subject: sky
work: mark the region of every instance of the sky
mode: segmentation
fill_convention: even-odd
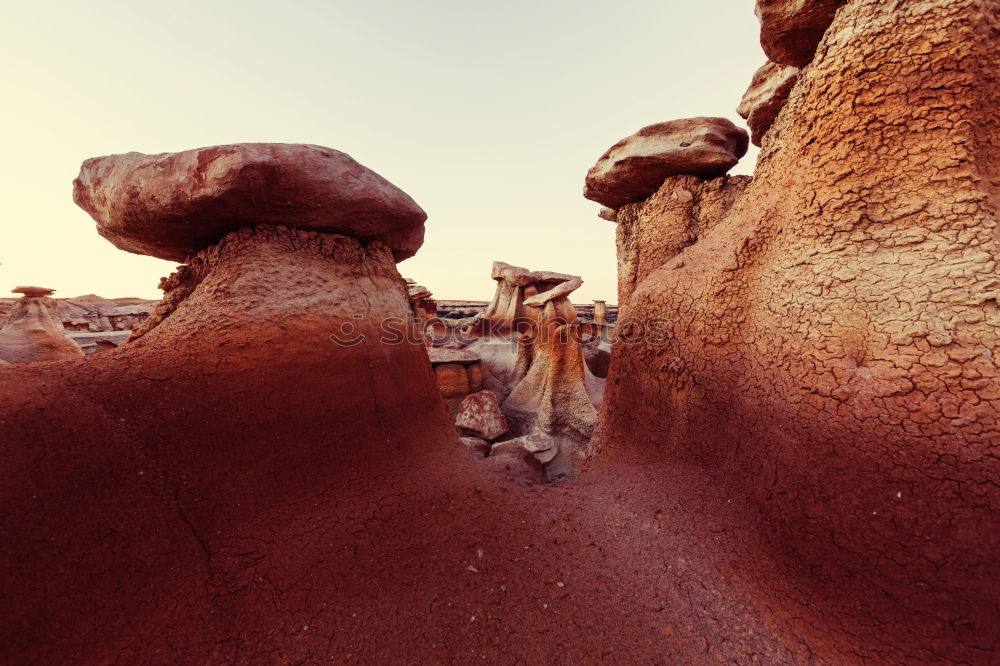
[[[57,288],[57,298],[88,294],[159,298],[158,281],[176,267],[172,262],[126,253],[97,235],[94,221],[72,202],[72,182],[87,157],[136,151],[155,154],[239,142],[313,143],[342,150],[410,194],[428,213],[425,242],[417,256],[399,264],[400,273],[428,287],[438,299],[490,300],[495,286],[489,276],[492,261],[581,275],[585,281],[572,300],[616,302],[615,224],[596,217],[600,206],[581,197],[586,171],[608,147],[647,124],[694,116],[725,116],[745,128],[735,109],[754,72],[764,62],[752,0],[615,0],[511,0],[501,3],[472,0],[304,0],[6,1],[0,31],[0,125],[4,133],[0,174],[0,296],[19,284]],[[757,151],[752,149],[730,173],[752,173]]]

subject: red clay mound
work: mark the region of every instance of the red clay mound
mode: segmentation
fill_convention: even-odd
[[[380,344],[377,327],[408,310],[406,292],[387,248],[320,233],[262,227],[230,234],[173,278],[164,302],[175,306],[137,340],[105,356],[44,365],[0,368],[2,511],[0,662],[11,663],[454,663],[699,662],[755,654],[781,661],[804,659],[814,643],[790,617],[771,615],[758,594],[743,600],[747,585],[740,570],[769,571],[744,500],[720,495],[698,469],[675,469],[665,484],[662,473],[628,466],[565,485],[527,485],[517,469],[486,465],[457,441],[421,344]],[[353,346],[332,344],[331,331],[349,343],[352,322],[367,338]]]

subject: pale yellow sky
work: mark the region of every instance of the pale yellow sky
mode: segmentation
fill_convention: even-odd
[[[755,69],[763,63],[752,0],[622,0],[615,2],[516,0],[508,2],[386,0],[381,2],[315,1],[41,1],[7,0],[0,32],[2,105],[0,123],[6,132],[0,178],[0,296],[21,283],[53,287],[64,297],[86,294],[158,298],[157,282],[174,264],[120,251],[97,235],[93,221],[71,201],[71,182],[87,157],[132,151],[158,153],[226,143],[262,141],[315,143],[341,149],[407,191],[428,213],[426,242],[419,254],[398,267],[443,299],[489,299],[494,288],[488,274],[492,260],[584,276],[574,301],[616,300],[614,225],[596,217],[599,206],[582,198],[584,173],[609,146],[645,124],[698,115],[723,115],[744,126],[734,111]],[[751,173],[757,152],[752,150],[732,173]]]

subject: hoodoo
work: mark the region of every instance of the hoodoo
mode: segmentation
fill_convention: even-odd
[[[24,295],[17,301],[0,330],[0,361],[16,364],[82,358],[84,354],[80,347],[66,336],[56,302],[49,297],[56,290],[37,287],[17,287],[12,292]]]
[[[587,174],[584,192],[585,197],[612,209],[616,209],[626,204],[643,200],[658,189],[667,177],[680,174],[690,174],[706,178],[722,176],[732,168],[747,151],[749,139],[747,133],[727,119],[699,117],[665,122],[645,127],[620,141],[605,152]]]
[[[317,147],[249,144],[148,158],[134,155],[88,160],[75,184],[75,198],[96,216],[103,234],[127,249],[188,260],[163,284],[164,299],[130,344],[79,365],[7,367],[0,382],[1,457],[5,462],[0,509],[5,516],[0,571],[4,571],[2,653],[23,662],[99,661],[119,648],[140,649],[151,639],[169,642],[163,627],[184,625],[189,641],[200,631],[228,631],[214,595],[259,580],[239,553],[265,546],[279,526],[293,525],[307,505],[347,484],[363,495],[371,478],[392,478],[402,464],[415,468],[448,456],[459,441],[438,392],[424,346],[404,335],[386,337],[387,323],[410,321],[406,284],[395,268],[396,257],[415,253],[423,233],[423,213],[405,194],[339,152]],[[46,297],[26,292],[26,305],[44,316]],[[59,459],[34,457],[49,447],[57,447]],[[186,625],[191,616],[202,616],[201,628]],[[0,331],[5,338],[17,331],[16,322]],[[65,617],[88,618],[66,625]],[[105,628],[95,637],[90,624]]]

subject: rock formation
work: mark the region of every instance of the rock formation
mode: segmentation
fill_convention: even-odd
[[[352,497],[382,498],[396,492],[371,479],[400,478],[400,464],[416,469],[443,465],[458,440],[437,390],[424,346],[410,342],[383,343],[382,321],[408,318],[409,301],[390,246],[339,234],[261,224],[237,229],[203,218],[153,221],[162,200],[182,201],[193,187],[174,166],[147,182],[132,172],[111,169],[124,184],[93,183],[99,160],[86,163],[81,179],[101,191],[101,207],[117,220],[144,220],[145,227],[115,227],[133,248],[183,247],[196,236],[208,244],[165,282],[164,300],[134,342],[83,363],[4,367],[0,388],[0,456],[5,462],[0,507],[4,515],[0,569],[5,596],[1,602],[0,661],[28,663],[100,662],[124,651],[172,661],[229,659],[241,649],[213,648],[214,657],[195,646],[203,635],[227,633],[228,611],[210,611],[223,587],[229,590],[223,605],[261,597],[248,549],[274,548],[268,561],[290,565],[276,530],[312,530],[307,506],[327,497],[351,514],[360,509]],[[349,211],[372,210],[372,201],[399,201],[401,194],[390,186],[379,196],[369,176],[358,191],[363,207],[344,202]],[[286,201],[283,178],[270,193],[266,181],[255,181],[253,192],[261,201]],[[325,195],[306,191],[299,182],[302,201],[289,207],[302,212]],[[199,200],[198,211],[225,210],[224,202]],[[391,236],[392,209],[386,222],[370,221]],[[321,149],[306,147],[301,154],[307,165]],[[235,148],[235,154],[259,154],[253,146]],[[115,200],[110,193],[129,190],[134,195]],[[153,193],[128,189],[149,182]],[[407,226],[404,236],[419,237],[420,231]],[[210,190],[226,200],[231,190]],[[349,545],[347,534],[329,540]],[[257,620],[242,612],[244,626]]]
[[[83,358],[84,351],[65,335],[56,302],[49,297],[55,290],[37,287],[18,287],[11,291],[24,295],[14,306],[0,331],[0,359],[15,364]]]
[[[722,176],[732,168],[746,152],[748,147],[748,134],[725,118],[712,118],[701,117],[659,123],[645,127],[620,141],[603,154],[587,174],[584,196],[612,209],[644,199],[657,190],[667,177],[680,174],[689,174],[707,178]]]
[[[491,276],[497,283],[493,300],[482,314],[478,316],[475,326],[479,334],[504,334],[519,324],[528,325],[535,319],[524,304],[525,299],[554,288],[568,281],[579,280],[577,276],[545,271],[534,271],[497,261],[492,265]]]
[[[99,233],[123,250],[180,262],[215,243],[228,232],[246,226],[267,225],[343,234],[366,243],[377,239],[390,248],[397,261],[413,256],[422,243],[426,214],[408,195],[341,152],[320,146],[293,144],[236,144],[154,155],[134,153],[87,159],[74,183],[74,200],[97,221]]]
[[[134,298],[122,298],[108,299],[92,294],[72,298],[56,299],[61,320],[65,329],[90,333],[134,330],[140,327],[156,307],[157,301]]]
[[[522,434],[537,432],[556,439],[556,453],[547,461],[546,473],[551,480],[574,477],[579,471],[596,422],[598,407],[603,396],[603,382],[591,374],[584,360],[582,339],[596,334],[596,326],[578,323],[574,309],[569,302],[568,295],[583,283],[579,277],[523,301],[531,312],[534,326],[520,334],[511,392],[503,404],[504,411],[518,422],[515,432]]]
[[[774,122],[781,109],[785,104],[791,91],[798,79],[799,68],[767,62],[755,74],[737,109],[738,114],[746,120],[751,130],[751,142],[759,147],[763,138]]]
[[[596,444],[602,451],[595,473],[626,461],[673,470],[692,464],[716,479],[714,492],[735,502],[743,496],[755,507],[771,563],[745,573],[740,601],[798,617],[796,632],[810,645],[810,662],[985,663],[1000,649],[997,568],[1000,528],[1000,464],[995,454],[1000,435],[1000,314],[996,268],[1000,165],[1000,4],[994,0],[928,0],[921,2],[853,0],[842,6],[765,143],[752,182],[667,180],[651,199],[618,210],[623,316],[639,323],[659,321],[664,334],[616,344]],[[835,3],[760,3],[766,43],[785,41],[797,57],[770,59],[802,67],[809,58]],[[809,21],[770,28],[779,7],[800,7],[791,16]]]
[[[0,618],[0,663],[395,663],[448,663],[797,664],[992,663],[1000,649],[998,444],[1000,293],[996,272],[1000,146],[1000,3],[996,0],[849,0],[841,9],[768,134],[754,179],[667,175],[644,200],[620,206],[618,234],[628,281],[590,468],[571,483],[539,484],[562,461],[585,414],[571,409],[530,432],[489,444],[459,439],[434,384],[428,350],[419,342],[386,340],[382,323],[410,316],[407,290],[388,245],[341,234],[264,223],[222,232],[166,281],[165,299],[131,344],[82,362],[0,365]],[[517,301],[530,324],[523,338],[509,333],[472,343],[483,364],[519,340],[508,379],[543,375],[553,406],[582,403],[572,346],[539,338],[542,331],[582,335],[603,325],[559,320],[566,289],[547,284]]]
[[[412,279],[406,280],[411,310],[416,321],[418,322],[420,330],[423,331],[425,326],[437,316],[437,307],[431,293],[426,287],[419,285]]]
[[[835,13],[848,0],[757,0],[755,12],[761,24],[760,37],[761,46],[772,62],[801,68],[805,66],[813,59],[817,46],[833,20]]]

